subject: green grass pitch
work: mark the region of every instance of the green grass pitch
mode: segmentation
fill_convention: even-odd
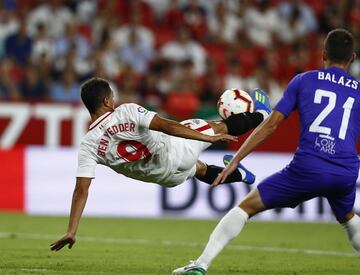
[[[147,219],[83,218],[80,225],[77,242],[71,250],[65,248],[57,253],[49,250],[49,243],[62,234],[66,228],[67,217],[33,217],[16,214],[0,214],[0,274],[139,274],[153,275],[171,274],[173,268],[186,264],[188,260],[196,258],[201,251],[217,221],[177,220],[169,219],[155,220]],[[208,274],[220,275],[231,274],[259,274],[276,275],[289,274],[293,275],[316,274],[342,274],[351,275],[360,274],[360,259],[356,258],[341,227],[335,224],[310,224],[250,222],[239,237],[216,259]]]

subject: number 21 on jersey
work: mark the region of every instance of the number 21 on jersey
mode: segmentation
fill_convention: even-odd
[[[328,103],[325,107],[316,118],[311,125],[309,129],[310,132],[319,133],[327,135],[331,135],[332,129],[328,127],[320,125],[324,120],[334,109],[336,105],[337,96],[336,93],[327,90],[317,89],[315,92],[314,103],[319,104],[321,103],[324,97],[328,98]],[[338,137],[343,140],[345,139],[351,112],[355,99],[349,96],[346,101],[342,107],[344,109],[341,123],[339,131]]]

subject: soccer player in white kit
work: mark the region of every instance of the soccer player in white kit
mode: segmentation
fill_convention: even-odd
[[[201,181],[211,184],[224,168],[212,165],[208,165],[198,160],[199,154],[213,143],[219,141],[236,141],[235,135],[240,135],[257,126],[267,117],[270,111],[264,102],[269,100],[261,90],[254,91],[263,95],[259,97],[255,101],[256,112],[235,115],[224,121],[218,122],[209,122],[199,119],[190,119],[180,123],[162,118],[154,112],[149,111],[137,104],[123,104],[114,109],[114,95],[108,82],[100,78],[91,78],[81,86],[81,97],[84,104],[90,112],[92,122],[87,133],[81,142],[79,152],[76,185],[73,195],[68,231],[63,237],[51,244],[51,249],[56,251],[68,244],[70,249],[74,243],[76,233],[81,216],[87,200],[88,190],[92,180],[95,176],[95,168],[98,163],[107,166],[116,172],[137,180],[155,183],[167,187],[174,187],[195,176]],[[241,165],[228,177],[226,183],[240,181],[250,184],[254,181],[254,175]]]

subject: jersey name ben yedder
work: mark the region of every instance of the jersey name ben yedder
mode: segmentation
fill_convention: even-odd
[[[299,112],[301,132],[298,148],[292,161],[290,167],[309,170],[316,172],[323,172],[335,174],[357,175],[359,170],[359,160],[357,154],[356,144],[360,131],[360,94],[358,81],[339,67],[330,67],[326,69],[306,72],[295,76],[288,86],[283,97],[274,109],[284,114],[287,118],[295,108]]]
[[[176,168],[181,159],[178,154],[173,145],[174,140],[167,135],[160,132],[150,130],[149,126],[156,113],[147,110],[139,105],[130,103],[121,105],[112,112],[106,113],[94,122],[80,144],[78,163],[77,177],[82,177],[95,178],[95,164],[106,165],[115,171],[129,177],[143,181],[150,182],[159,183],[163,185],[172,185],[173,168]]]

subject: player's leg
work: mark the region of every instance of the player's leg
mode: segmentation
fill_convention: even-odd
[[[292,193],[293,186],[297,186],[299,182],[289,182],[289,176],[286,169],[269,177],[259,184],[257,188],[252,190],[239,205],[230,210],[222,219],[218,224],[210,236],[209,240],[202,254],[198,259],[187,266],[179,268],[173,271],[173,274],[192,274],[188,271],[195,270],[200,274],[204,274],[211,263],[230,241],[240,234],[248,219],[251,217],[264,210],[276,207],[293,207],[302,201],[302,194],[294,190]]]
[[[211,143],[188,139],[182,139],[180,146],[182,146],[182,151],[186,152],[185,157],[182,162],[178,168],[178,170],[183,171],[190,171],[195,170],[195,174],[191,174],[191,177],[196,176],[200,180],[211,185],[219,173],[223,170],[223,167],[218,166],[214,165],[208,165],[202,161],[198,160],[200,153],[210,146]],[[226,128],[223,128],[224,124],[210,123],[204,120],[200,119],[191,119],[180,122],[184,125],[190,128],[205,134],[210,135],[214,135],[216,131],[222,131]],[[226,183],[234,182],[238,182],[242,181],[248,184],[252,184],[255,180],[255,176],[243,166],[239,163],[238,169],[233,172],[227,179]],[[211,125],[216,125],[214,127]]]
[[[224,168],[219,166],[213,165],[209,165],[205,163],[200,160],[198,160],[196,166],[196,172],[195,177],[201,181],[206,183],[208,184],[212,184],[218,175],[220,173],[221,173]],[[238,169],[237,169],[230,174],[227,178],[224,183],[227,183],[238,182],[242,181],[248,184],[250,184],[254,183],[255,179],[255,175],[248,170],[242,165],[238,163]],[[226,155],[223,160],[228,159],[229,155]]]
[[[262,200],[257,187],[250,192],[240,204],[232,209],[222,218],[213,231],[205,248],[198,259],[187,266],[179,268],[173,271],[173,275],[184,274],[191,274],[190,271],[196,271],[200,274],[204,274],[212,262],[216,257],[232,239],[239,235],[249,218],[266,209],[266,208],[262,201]]]
[[[360,217],[356,214],[354,210],[350,211],[345,217],[345,218],[341,223],[343,227],[346,231],[348,236],[348,238],[352,246],[355,250],[359,257],[360,255]]]
[[[256,112],[252,113],[244,113],[233,115],[226,119],[221,121],[208,122],[216,134],[229,134],[235,136],[239,136],[245,133],[251,129],[255,128],[270,114],[271,110],[269,99],[266,93],[262,90],[257,88],[253,92],[253,99],[255,106]]]
[[[338,221],[343,227],[347,233],[348,238],[351,244],[360,257],[360,218],[353,209],[355,200],[356,188],[356,177],[347,177],[342,175],[337,177],[340,179],[336,182],[339,187],[334,190],[326,196],[333,211]]]

